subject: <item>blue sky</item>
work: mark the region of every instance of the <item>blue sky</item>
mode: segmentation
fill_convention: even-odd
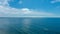
[[[50,2],[54,0],[15,0],[12,2],[10,2],[10,6],[12,7],[19,8],[27,8],[34,9],[38,9],[49,10],[53,10],[58,6],[60,6],[60,2],[52,3]],[[19,4],[19,1],[22,1],[22,4]]]
[[[11,14],[12,12],[11,11],[14,11],[14,12],[17,11],[17,12],[20,12],[20,14],[24,14],[23,16],[46,16],[46,15],[43,15],[43,14],[47,14],[47,16],[60,16],[60,0],[5,0],[5,1],[4,0],[0,0],[0,5],[3,6],[5,9],[4,10],[9,10],[9,11],[6,11],[9,12],[9,14],[3,13],[6,14],[6,15],[3,16],[7,16],[7,15],[10,15],[11,16],[11,15],[13,16],[15,15],[16,17],[17,15],[22,16],[22,15],[19,15],[19,14],[13,14],[13,15]],[[23,10],[23,12],[28,13],[28,11],[32,12],[32,14],[24,14],[24,13],[21,13],[22,12],[21,10]],[[8,5],[9,7],[7,7]],[[2,9],[1,7],[0,9]],[[16,11],[15,9],[17,9]],[[40,13],[41,15],[39,15]],[[8,8],[8,9],[5,8]],[[10,11],[10,10],[12,10]],[[4,2],[4,3],[3,3]],[[14,8],[14,9],[13,9]],[[3,11],[2,11],[3,12]],[[41,13],[42,13],[42,14]],[[51,15],[50,15],[51,14]]]

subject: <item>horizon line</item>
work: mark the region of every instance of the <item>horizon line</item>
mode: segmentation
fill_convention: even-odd
[[[51,17],[55,17],[58,18],[56,17],[60,18],[60,16],[0,16],[1,17],[24,17],[35,18],[40,18],[49,17],[53,18]]]

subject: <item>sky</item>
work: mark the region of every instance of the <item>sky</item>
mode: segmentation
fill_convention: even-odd
[[[60,16],[60,0],[0,0],[0,17],[16,17],[29,16],[29,17],[34,16],[50,16],[48,17],[53,16]]]

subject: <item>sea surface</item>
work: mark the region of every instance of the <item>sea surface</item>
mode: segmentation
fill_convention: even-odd
[[[27,18],[17,17],[19,18],[15,17],[0,17],[0,34],[60,34],[60,18],[40,18],[42,17],[38,18]]]

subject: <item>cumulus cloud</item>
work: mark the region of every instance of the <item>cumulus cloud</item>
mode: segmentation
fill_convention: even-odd
[[[0,17],[15,17],[28,16],[53,16],[53,14],[51,13],[44,12],[33,9],[25,8],[18,9],[10,7],[8,1],[11,1],[9,0],[0,0]]]
[[[60,0],[55,0],[51,1],[51,3],[53,3],[60,2]]]

